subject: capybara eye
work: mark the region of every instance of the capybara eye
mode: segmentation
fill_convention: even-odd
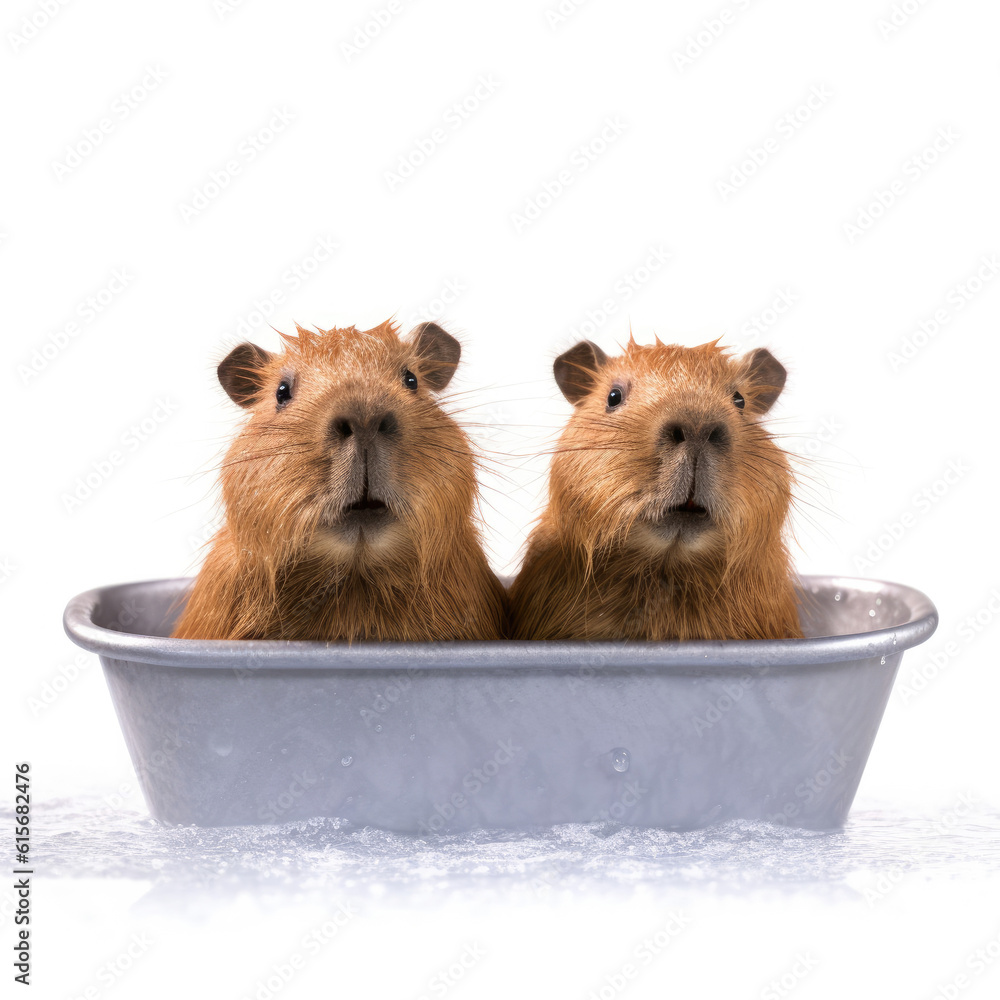
[[[733,393],[733,400],[734,404],[737,408],[742,409],[745,407],[745,400],[743,396],[737,391]]]
[[[291,386],[288,380],[282,380],[277,389],[276,394],[277,405],[281,406],[289,402],[292,398]]]
[[[406,370],[403,376],[403,382],[406,387],[415,392],[419,384],[417,378],[411,371]]]
[[[613,408],[618,406],[624,401],[624,394],[622,389],[618,387],[614,387],[610,392],[607,399],[608,408]]]

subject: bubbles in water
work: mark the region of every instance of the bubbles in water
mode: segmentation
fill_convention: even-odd
[[[868,613],[870,617],[875,617],[876,613],[874,609],[870,609]]]
[[[881,658],[880,664],[884,666],[886,663],[886,657],[883,655]]]
[[[379,733],[383,731],[383,728],[381,724],[377,724],[374,728],[376,733]]]
[[[834,596],[834,600],[839,602],[841,600],[842,596],[841,592],[837,592]]]
[[[349,754],[345,754],[341,759],[341,763],[345,768],[351,765],[353,761],[353,756]]]
[[[413,741],[416,739],[416,735],[414,734],[410,734],[409,738],[412,742]]]
[[[612,758],[613,766],[616,771],[623,772],[628,771],[630,764],[630,755],[627,749],[619,747],[612,751]]]

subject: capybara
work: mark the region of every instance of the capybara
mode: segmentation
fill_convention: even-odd
[[[791,498],[791,473],[786,457],[760,423],[785,386],[786,369],[763,347],[735,359],[715,342],[692,348],[659,343],[641,347],[631,338],[623,354],[610,358],[592,342],[581,341],[554,361],[555,380],[574,409],[551,462],[548,504],[529,538],[523,566],[511,589],[512,634],[517,638],[615,640],[770,639],[800,636],[796,592],[783,532]]]
[[[465,640],[502,638],[507,599],[483,552],[474,516],[477,491],[474,458],[467,436],[434,398],[449,384],[462,352],[459,342],[434,323],[422,323],[403,339],[390,321],[364,332],[353,327],[282,334],[284,350],[274,354],[248,342],[238,345],[218,366],[218,377],[227,394],[249,414],[220,467],[224,523],[214,538],[173,635],[201,639],[375,640]]]

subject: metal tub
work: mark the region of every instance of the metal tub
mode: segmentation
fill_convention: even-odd
[[[165,580],[95,589],[73,599],[65,611],[64,626],[75,643],[98,654],[150,813],[166,823],[206,825],[274,823],[325,815],[396,831],[426,834],[604,820],[686,830],[740,817],[824,830],[844,824],[878,728],[903,651],[929,638],[938,623],[935,607],[922,593],[902,585],[856,579],[807,576],[800,581],[804,640],[597,643],[524,641],[358,644],[270,641],[201,641],[167,638],[190,580]]]

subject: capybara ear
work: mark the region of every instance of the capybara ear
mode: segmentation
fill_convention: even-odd
[[[424,322],[419,324],[408,334],[406,339],[413,343],[420,363],[420,373],[424,381],[432,391],[439,392],[450,383],[461,356],[461,343],[433,322]]]
[[[233,349],[218,366],[217,372],[220,383],[232,400],[243,407],[251,407],[262,388],[262,369],[275,357],[271,353],[249,342],[244,342]]]
[[[575,405],[587,395],[595,384],[597,372],[608,361],[607,356],[600,347],[587,339],[579,342],[556,359],[553,365],[555,380],[566,399]]]
[[[778,398],[785,384],[786,378],[786,369],[766,348],[757,348],[743,359],[742,376],[748,380],[748,390],[747,395],[753,411],[759,414],[766,413]]]

